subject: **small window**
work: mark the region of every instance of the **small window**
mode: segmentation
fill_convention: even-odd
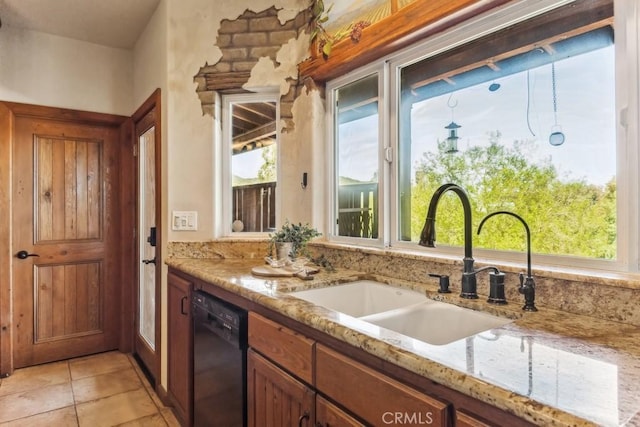
[[[226,181],[229,183],[226,197],[229,202],[223,205],[227,207],[224,213],[226,234],[239,233],[263,233],[275,230],[276,206],[276,189],[278,173],[277,163],[278,131],[278,102],[276,96],[266,96],[262,94],[242,94],[223,96],[223,112],[224,158],[228,160]]]

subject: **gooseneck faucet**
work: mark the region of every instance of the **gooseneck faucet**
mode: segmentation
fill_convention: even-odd
[[[477,234],[480,234],[482,227],[487,220],[492,217],[501,214],[509,215],[519,220],[524,226],[526,234],[527,256],[527,274],[526,279],[523,273],[520,273],[519,278],[520,281],[519,292],[524,295],[525,300],[525,304],[522,309],[526,311],[538,311],[535,305],[535,283],[532,276],[531,265],[531,240],[529,227],[525,220],[520,216],[514,213],[507,211],[497,211],[487,215],[479,224]]]
[[[464,218],[464,250],[461,297],[469,299],[478,299],[476,273],[478,272],[474,270],[474,260],[472,256],[472,217],[470,201],[465,191],[459,186],[453,183],[449,183],[441,186],[436,190],[431,199],[428,210],[424,226],[420,236],[419,245],[427,247],[435,247],[436,234],[435,231],[435,222],[437,206],[442,195],[448,191],[452,191],[457,194],[462,203]]]

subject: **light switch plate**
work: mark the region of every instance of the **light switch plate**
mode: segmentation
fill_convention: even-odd
[[[197,211],[172,211],[172,230],[177,231],[197,231]]]

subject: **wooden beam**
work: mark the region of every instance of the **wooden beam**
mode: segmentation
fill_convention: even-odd
[[[213,90],[215,91],[241,88],[246,83],[247,83],[250,77],[250,72],[229,72],[227,73],[214,73],[205,75],[207,90]]]
[[[240,135],[233,137],[233,142],[234,148],[238,144],[244,144],[275,135],[276,133],[276,125],[275,120],[271,122],[266,124],[248,131]]]

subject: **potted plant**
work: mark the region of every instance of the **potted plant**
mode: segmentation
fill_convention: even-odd
[[[307,224],[297,223],[299,224],[290,223],[287,219],[281,229],[269,235],[270,237],[268,249],[270,255],[272,256],[275,248],[275,256],[277,260],[288,259],[294,259],[301,255],[306,254],[306,245],[312,239],[321,235],[316,229]]]

